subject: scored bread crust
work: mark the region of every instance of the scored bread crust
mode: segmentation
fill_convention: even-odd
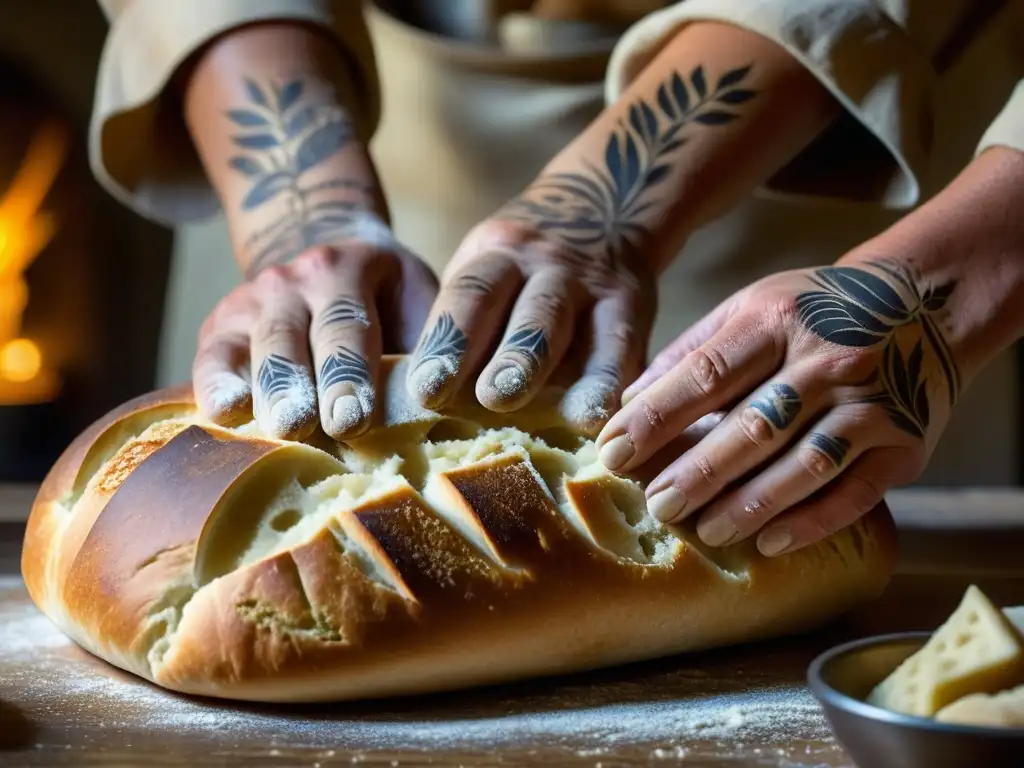
[[[618,476],[601,467],[593,441],[568,429],[561,392],[548,387],[526,408],[511,414],[494,414],[465,398],[441,414],[422,409],[404,392],[406,358],[386,357],[382,362],[382,401],[376,424],[363,436],[338,445],[319,432],[303,443],[261,437],[253,422],[228,430],[201,417],[188,387],[162,390],[131,401],[99,420],[70,445],[44,480],[29,518],[22,558],[22,572],[31,598],[65,633],[94,655],[171,690],[224,698],[276,702],[355,699],[432,692],[582,670],[785,635],[810,629],[881,593],[890,578],[896,555],[895,527],[884,504],[819,544],[773,559],[759,554],[752,540],[716,550],[702,545],[689,527],[663,527],[646,515],[642,478]]]

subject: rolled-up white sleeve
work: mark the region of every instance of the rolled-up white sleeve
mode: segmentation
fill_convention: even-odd
[[[351,100],[356,131],[368,142],[379,121],[379,88],[372,49],[360,0],[98,0],[111,25],[101,58],[90,126],[89,149],[91,167],[98,181],[115,197],[144,216],[171,226],[212,215],[219,210],[219,202],[190,139],[179,100],[166,96],[178,68],[207,43],[227,31],[250,23],[274,20],[292,20],[320,27],[333,36],[350,61],[349,82],[339,84]]]
[[[1024,78],[1017,83],[1008,101],[1000,112],[984,133],[976,149],[976,156],[988,149],[999,146],[1024,152]]]
[[[803,164],[808,173],[801,179],[783,174],[767,183],[759,192],[864,200],[899,209],[913,207],[921,198],[922,180],[927,174],[933,127],[932,92],[935,76],[927,54],[892,17],[871,0],[683,0],[643,19],[628,30],[614,51],[607,71],[606,100],[613,103],[669,40],[686,25],[703,20],[734,24],[776,42],[807,68],[835,97],[847,113],[838,123],[847,123],[846,130],[830,130],[834,146],[828,146],[829,135],[815,149],[813,162]],[[849,142],[851,126],[855,132],[866,129],[875,140]],[[865,156],[854,160],[849,156],[853,146]],[[865,184],[867,174],[876,181]]]

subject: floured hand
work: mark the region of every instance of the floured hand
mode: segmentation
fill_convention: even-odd
[[[222,299],[203,325],[192,378],[199,406],[216,422],[230,423],[255,416],[262,432],[283,439],[300,439],[315,429],[318,419],[325,432],[336,439],[355,436],[368,427],[376,406],[376,376],[380,355],[386,351],[407,351],[414,343],[436,291],[436,280],[423,263],[400,248],[383,248],[359,240],[342,244],[312,248],[287,263],[266,268]]]

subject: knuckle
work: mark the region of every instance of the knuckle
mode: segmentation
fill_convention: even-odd
[[[704,482],[709,485],[714,486],[717,480],[717,475],[713,465],[709,458],[704,453],[698,453],[694,458],[694,465]]]
[[[727,375],[727,365],[723,356],[718,350],[712,347],[696,349],[692,354],[692,363],[689,367],[690,384],[698,394],[708,397],[716,395],[722,387]]]
[[[563,294],[550,291],[541,291],[530,297],[529,307],[523,313],[536,324],[544,324],[560,316],[567,306],[567,297]]]
[[[812,445],[804,445],[798,453],[798,459],[804,471],[812,478],[817,481],[825,481],[834,473],[835,466],[826,454],[818,448]]]
[[[321,245],[312,247],[305,251],[296,259],[296,263],[306,268],[314,270],[327,269],[332,269],[337,266],[341,259],[341,255],[338,249],[328,246]]]
[[[635,347],[636,336],[636,332],[632,324],[626,320],[622,319],[613,323],[607,328],[606,341],[617,349],[627,350]]]
[[[278,315],[270,315],[262,318],[258,321],[255,331],[255,336],[263,343],[270,346],[277,346],[293,343],[296,333],[296,326],[285,317]]]
[[[641,409],[645,422],[653,432],[659,432],[665,428],[667,421],[666,416],[659,407],[646,400],[641,401]]]
[[[866,380],[875,370],[877,366],[875,355],[858,350],[828,355],[822,362],[822,369],[827,380],[831,382],[851,384]]]
[[[482,222],[475,227],[467,238],[467,242],[475,249],[493,249],[506,250],[513,253],[524,245],[529,243],[537,238],[536,233],[530,228],[521,223],[501,218],[491,218]]]
[[[253,279],[253,284],[259,291],[272,293],[280,291],[288,287],[291,281],[289,271],[287,265],[271,265],[260,271]]]
[[[773,439],[774,435],[772,428],[759,411],[752,407],[747,407],[743,412],[738,420],[739,431],[755,446],[761,446]]]
[[[745,504],[742,509],[743,514],[741,519],[736,521],[743,528],[754,526],[755,527],[768,520],[775,517],[775,502],[768,496],[762,495],[753,499]]]
[[[769,306],[769,310],[766,314],[771,320],[775,324],[785,327],[794,327],[799,325],[799,320],[800,312],[795,295],[788,294],[777,299]]]

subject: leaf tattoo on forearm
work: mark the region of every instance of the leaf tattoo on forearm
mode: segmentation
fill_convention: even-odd
[[[542,231],[555,235],[578,254],[600,259],[609,268],[615,268],[621,257],[634,255],[650,232],[642,216],[660,203],[655,191],[669,177],[676,152],[689,141],[683,130],[691,126],[722,126],[735,120],[740,115],[733,109],[755,97],[755,91],[739,87],[750,73],[751,65],[733,69],[722,75],[713,90],[709,90],[703,67],[697,66],[686,79],[676,72],[659,87],[654,104],[642,98],[630,107],[627,119],[620,121],[607,140],[602,167],[588,161],[583,172],[552,173],[541,177],[503,210],[502,215],[510,219],[526,221]]]
[[[954,281],[922,291],[903,266],[893,261],[878,260],[867,263],[892,280],[893,284],[864,268],[844,266],[816,269],[811,279],[816,289],[799,294],[796,303],[801,324],[822,339],[842,346],[864,348],[884,344],[881,364],[865,384],[881,383],[881,390],[861,401],[880,405],[899,429],[918,438],[924,437],[931,420],[924,360],[926,348],[936,357],[951,408],[955,403],[960,391],[960,375],[950,349],[932,315],[945,307],[955,287]],[[897,338],[898,329],[905,329],[913,341],[907,357]],[[899,286],[910,299],[909,303],[895,286]]]
[[[350,231],[357,214],[367,210],[371,189],[353,179],[341,177],[317,183],[307,181],[308,174],[338,152],[351,140],[353,132],[345,111],[325,98],[307,97],[307,84],[301,79],[292,79],[282,85],[271,83],[262,85],[246,78],[247,105],[227,111],[227,118],[239,129],[230,141],[243,152],[228,159],[228,167],[250,179],[251,185],[241,202],[242,212],[251,212],[271,203],[284,204],[286,209],[267,226],[251,234],[245,245],[254,253],[246,273],[254,274],[268,264],[285,262],[314,245],[345,237]],[[338,190],[349,190],[349,198],[339,198]],[[357,200],[351,199],[351,191],[357,192]]]

